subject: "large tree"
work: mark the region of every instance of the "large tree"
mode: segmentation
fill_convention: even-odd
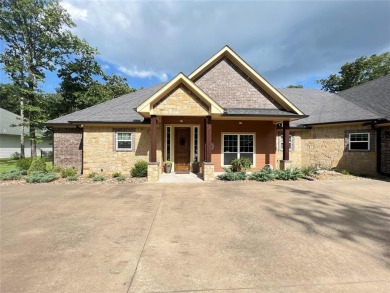
[[[326,91],[333,92],[339,92],[347,89],[364,83],[368,81],[373,80],[386,75],[390,73],[390,52],[387,52],[380,55],[373,55],[369,57],[363,56],[357,59],[353,62],[344,64],[341,68],[338,74],[331,74],[328,78],[319,80],[316,82],[322,85],[322,89]]]
[[[74,35],[69,29],[75,26],[70,16],[60,5],[57,0],[3,0],[0,5],[0,39],[4,40],[6,45],[4,52],[0,54],[0,62],[13,84],[20,89],[19,99],[21,103],[21,112],[22,120],[29,128],[29,135],[31,142],[31,156],[36,157],[37,130],[45,120],[44,105],[41,104],[41,93],[38,88],[38,84],[45,81],[45,71],[55,71],[56,67],[64,64],[68,60],[91,52],[98,53],[85,42]]]

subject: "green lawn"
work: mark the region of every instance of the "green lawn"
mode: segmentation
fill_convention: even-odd
[[[11,170],[16,168],[17,160],[10,159],[8,158],[3,158],[5,159],[0,159],[0,172],[5,171]],[[46,162],[46,165],[47,167],[52,166],[52,162]]]

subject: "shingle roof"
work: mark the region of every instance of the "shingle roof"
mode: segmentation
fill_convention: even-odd
[[[229,116],[260,116],[265,117],[270,116],[299,117],[300,117],[300,115],[286,111],[281,110],[277,109],[261,109],[251,108],[253,109],[245,108],[226,108],[225,111],[224,115]]]
[[[338,93],[337,95],[372,112],[377,113],[387,119],[390,119],[390,74],[385,76],[346,90]]]
[[[278,89],[282,94],[306,114],[310,116],[308,117],[291,123],[291,127],[298,127],[312,124],[333,123],[351,121],[360,121],[380,119],[384,117],[365,109],[349,101],[342,98],[338,95],[314,89],[285,88],[283,89]]]
[[[137,91],[105,102],[61,117],[51,120],[46,123],[47,125],[66,124],[70,122],[76,122],[83,123],[87,122],[118,123],[142,123],[144,119],[141,115],[137,113],[134,109],[135,108],[165,85],[165,83],[162,83],[149,88],[143,89]]]
[[[20,116],[17,115],[4,109],[0,108],[0,134],[15,135],[19,135],[20,133],[20,128],[18,127],[11,127],[11,125],[17,125],[21,122],[18,119]]]

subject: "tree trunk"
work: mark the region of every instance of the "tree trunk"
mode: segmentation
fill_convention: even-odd
[[[25,138],[24,123],[24,99],[22,96],[20,99],[20,114],[21,118],[20,135],[20,158],[24,158],[25,156],[25,143],[24,136]]]
[[[31,157],[34,158],[37,156],[36,146],[36,142],[35,127],[31,126],[30,127],[30,131],[31,147]]]

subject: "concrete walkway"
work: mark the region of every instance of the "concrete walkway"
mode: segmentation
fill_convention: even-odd
[[[360,292],[389,292],[390,285],[389,228],[390,204],[390,183],[371,180],[356,181],[273,182],[261,183],[254,182],[236,183],[216,182],[204,184],[43,184],[0,187],[1,226],[0,249],[0,292],[14,293],[25,292],[116,292],[120,293],[139,292]]]
[[[201,174],[197,174],[191,173],[187,174],[163,173],[160,176],[160,177],[158,182],[163,183],[199,183],[204,182],[201,176],[203,176]]]

